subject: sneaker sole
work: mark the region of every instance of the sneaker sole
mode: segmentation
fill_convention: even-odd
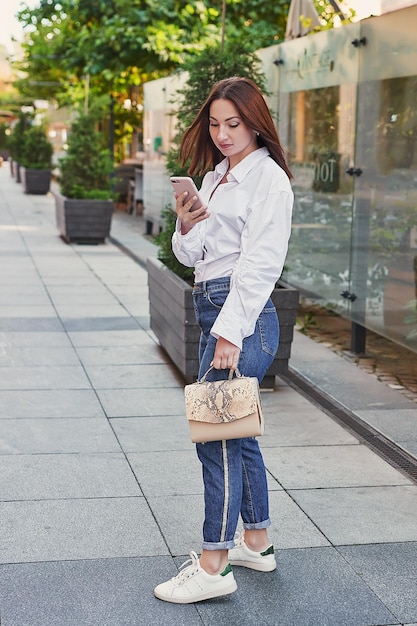
[[[168,596],[166,596],[155,591],[154,592],[155,597],[161,600],[173,603],[184,604],[189,604],[211,599],[231,594],[237,590],[237,584],[235,580],[228,587],[221,590],[206,593],[201,595],[196,598],[179,598]]]
[[[276,567],[276,562],[269,562],[259,563],[250,561],[238,560],[229,560],[230,565],[243,567],[258,571],[267,572],[271,572],[275,570],[277,566]]]

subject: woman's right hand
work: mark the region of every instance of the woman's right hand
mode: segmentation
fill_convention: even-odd
[[[198,223],[208,218],[209,214],[205,206],[195,210],[191,210],[191,208],[197,198],[194,196],[187,200],[189,193],[186,191],[178,195],[175,195],[176,199],[176,205],[175,210],[177,215],[181,222],[181,234],[186,234]]]

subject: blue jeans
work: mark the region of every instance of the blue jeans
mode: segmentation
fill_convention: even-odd
[[[234,539],[240,513],[244,529],[264,529],[270,526],[267,484],[265,466],[256,438],[245,438],[196,444],[198,456],[202,464],[204,486],[205,514],[202,549],[211,550],[231,549],[234,545]],[[279,338],[279,322],[274,305],[269,299],[259,317],[253,334],[244,339],[238,367],[241,374],[257,378],[261,381],[273,360],[278,348]],[[199,378],[207,371],[214,356],[216,338],[210,335],[210,331],[229,292],[230,278],[219,278],[195,285],[193,292],[194,305],[197,321],[201,329]],[[220,380],[228,377],[229,370],[212,370],[206,380]]]

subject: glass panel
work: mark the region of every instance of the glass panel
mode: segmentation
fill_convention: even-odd
[[[303,37],[278,45],[279,73],[279,88],[281,93],[315,89],[337,85],[343,83],[347,84],[357,82],[358,60],[359,49],[352,45],[352,41],[360,39],[360,23],[346,25],[336,30],[328,30],[309,36]]]
[[[352,256],[352,268],[356,267],[356,275],[366,276],[365,288],[352,309],[352,317],[365,320],[365,326],[417,352],[417,142],[417,56],[415,26],[417,22],[417,5],[406,9],[364,21],[360,35],[366,38],[366,45],[361,49],[356,156],[357,165],[364,171],[357,184],[355,215],[356,232],[362,231],[362,243],[353,239]]]
[[[361,55],[360,78],[362,82],[405,76],[413,76],[416,72],[416,62],[417,58],[416,41],[417,5],[405,9],[391,12],[384,15],[365,20],[361,24],[361,38],[365,37],[366,45],[360,48]]]
[[[352,258],[357,260],[358,274],[367,275],[366,291],[361,301],[366,303],[366,311],[353,310],[353,316],[366,317],[366,326],[412,349],[417,350],[417,314],[416,310],[417,264],[417,75],[367,82],[360,85],[359,92],[357,143],[357,161],[364,172],[357,185],[357,219],[363,234],[362,246],[354,245],[352,249]]]
[[[288,94],[281,97],[281,136],[288,147],[289,161],[294,175],[293,186],[295,197],[293,229],[284,277],[299,289],[325,304],[340,309],[346,314],[349,301],[341,297],[341,292],[350,289],[350,259],[352,212],[353,180],[345,171],[353,163],[356,85],[346,84]]]

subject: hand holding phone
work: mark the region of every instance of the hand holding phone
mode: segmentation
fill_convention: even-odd
[[[190,211],[194,211],[203,207],[204,207],[204,203],[200,195],[194,182],[190,177],[175,176],[170,178],[170,182],[177,196],[186,191],[188,192],[187,201],[196,195],[196,200],[191,207]]]

